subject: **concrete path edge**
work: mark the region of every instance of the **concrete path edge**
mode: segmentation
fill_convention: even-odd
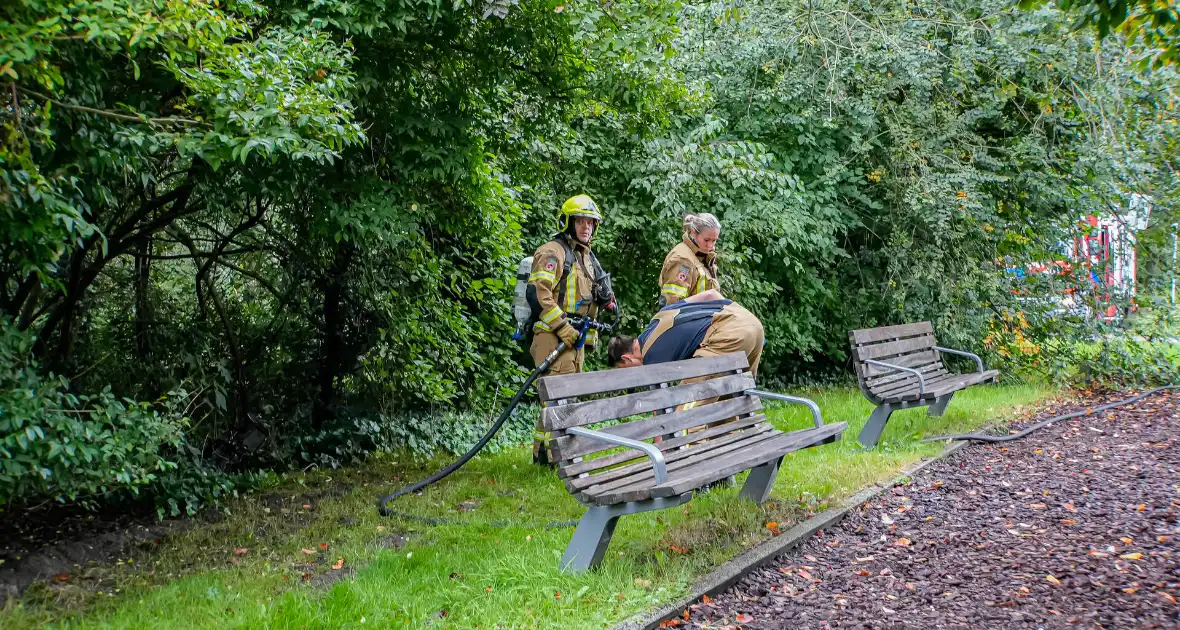
[[[690,595],[665,605],[653,611],[645,612],[613,626],[608,630],[656,630],[661,622],[679,615],[685,608],[702,600],[705,595],[714,596],[726,590],[748,573],[797,547],[817,532],[838,524],[850,511],[906,478],[910,477],[929,466],[950,456],[967,447],[970,442],[955,442],[936,456],[918,461],[903,469],[888,481],[868,487],[849,497],[840,504],[796,525],[785,532],[753,547],[702,577],[693,587]]]

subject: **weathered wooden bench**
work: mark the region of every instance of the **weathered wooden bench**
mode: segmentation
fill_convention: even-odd
[[[938,346],[930,322],[917,323],[850,331],[850,338],[854,364],[862,393],[877,406],[858,436],[858,441],[867,448],[876,445],[893,410],[929,405],[928,415],[941,417],[956,392],[976,384],[995,380],[999,373],[995,370],[985,371],[982,359],[973,353]],[[979,371],[969,374],[952,373],[942,361],[942,353],[967,357],[975,361]]]
[[[542,427],[553,434],[549,452],[569,493],[588,506],[561,560],[561,570],[581,572],[600,564],[620,516],[679,506],[690,500],[694,492],[746,470],[752,470],[739,494],[760,504],[768,498],[784,454],[837,440],[847,423],[824,424],[818,406],[810,400],[755,390],[744,352],[640,367],[540,378],[536,385],[542,404]],[[815,427],[786,433],[774,429],[761,412],[763,397],[809,405]],[[598,431],[589,426],[615,420],[623,421]],[[687,384],[682,381],[712,377]]]

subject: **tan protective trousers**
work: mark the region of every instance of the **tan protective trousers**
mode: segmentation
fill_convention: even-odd
[[[545,375],[559,375],[581,373],[584,362],[585,348],[576,351],[572,350],[566,350],[556,358]],[[560,343],[559,337],[552,332],[535,331],[530,349],[530,353],[533,359],[535,367],[540,365],[545,359]],[[535,430],[533,449],[533,462],[540,464],[546,464],[552,462],[549,456],[548,445],[550,436],[541,425],[539,417]]]

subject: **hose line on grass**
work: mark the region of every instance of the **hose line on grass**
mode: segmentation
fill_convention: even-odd
[[[485,447],[506,422],[534,381],[549,368],[554,361],[571,346],[562,341],[528,377],[496,421],[475,445],[456,461],[429,477],[379,499],[377,506],[379,513],[383,516],[390,516],[394,514],[388,504],[404,495],[414,493],[443,479],[464,465]],[[611,325],[594,321],[588,318],[570,318],[570,324],[582,331],[578,346],[585,340],[586,332],[593,329],[609,333],[612,329]]]
[[[479,526],[498,529],[506,529],[512,527],[524,529],[554,529],[574,527],[579,524],[580,520],[558,521],[550,521],[546,523],[509,521],[505,520],[482,522],[461,521],[442,517],[423,517],[390,510],[387,508],[382,514],[390,517],[419,523],[434,527],[450,525],[459,526]]]
[[[482,437],[476,445],[453,463],[427,478],[381,498],[378,502],[378,511],[383,516],[390,516],[394,514],[387,505],[401,496],[416,492],[443,479],[462,466],[484,448],[505,423],[519,403],[524,394],[542,372],[547,370],[552,361],[566,347],[563,342],[540,366],[530,374],[523,385],[516,393],[498,419]]]
[[[993,443],[1006,442],[1020,439],[1056,422],[1093,414],[1134,403],[1162,391],[1180,389],[1180,385],[1167,385],[1148,390],[1130,398],[1092,408],[1052,417],[1025,428],[1019,432],[1008,435],[1000,436],[981,434],[958,434],[924,438],[921,442],[930,442],[948,440],[956,440]]]

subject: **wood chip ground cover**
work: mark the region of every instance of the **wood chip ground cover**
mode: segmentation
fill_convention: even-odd
[[[1075,628],[1180,627],[1180,564],[1176,549],[1180,533],[1180,450],[1177,443],[1180,396],[1165,392],[1126,407],[1055,424],[1017,442],[974,446],[923,471],[907,484],[897,485],[855,510],[838,526],[811,539],[798,550],[751,574],[721,596],[693,606],[664,627],[709,628]],[[1081,402],[1087,407],[1130,396],[1127,392]],[[1029,422],[1074,410],[1052,409]]]

